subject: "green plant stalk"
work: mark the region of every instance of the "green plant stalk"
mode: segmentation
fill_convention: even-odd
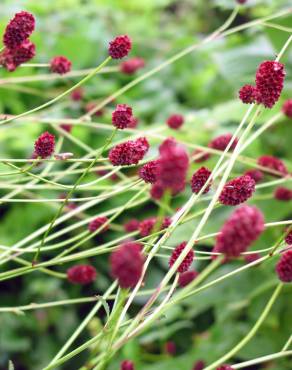
[[[292,355],[292,351],[282,351],[277,353],[276,353],[269,355],[268,355],[244,362],[237,364],[231,366],[235,369],[240,369],[251,366],[266,362],[269,362],[276,359]]]
[[[255,324],[245,337],[234,347],[226,354],[216,361],[210,365],[205,368],[204,370],[212,370],[226,361],[232,357],[252,339],[268,315],[272,307],[280,293],[283,286],[283,283],[279,283],[276,288],[266,306],[261,314]]]

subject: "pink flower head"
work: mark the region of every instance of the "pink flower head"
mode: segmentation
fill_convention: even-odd
[[[131,361],[129,360],[125,360],[123,361],[122,362],[120,368],[120,370],[135,370],[134,365],[135,364]]]
[[[176,353],[176,346],[175,342],[171,341],[169,341],[165,343],[165,349],[166,353],[172,356],[174,356]]]
[[[259,157],[257,161],[258,165],[265,167],[268,169],[276,171],[285,176],[288,174],[288,171],[283,161],[273,156],[268,155],[264,155],[264,156]],[[273,176],[278,176],[275,174],[273,174]]]
[[[110,257],[111,270],[112,276],[118,280],[120,287],[125,288],[133,288],[138,282],[142,274],[143,265],[144,261],[144,257],[141,251],[142,249],[142,244],[135,242],[127,242],[122,244],[119,248],[112,253]]]
[[[292,200],[292,190],[289,189],[284,187],[279,187],[275,189],[274,195],[275,199],[279,200],[280,201],[288,201]]]
[[[150,195],[152,199],[159,200],[161,199],[163,195],[165,190],[160,184],[156,183],[154,183],[151,188],[150,191]]]
[[[243,175],[230,181],[226,183],[219,197],[219,200],[221,204],[233,206],[238,205],[244,202],[250,198],[255,190],[255,181],[251,177],[247,175]]]
[[[192,192],[198,194],[207,181],[211,174],[211,171],[205,167],[202,167],[196,171],[193,175],[191,180],[191,184]],[[211,185],[211,180],[203,192],[203,194],[207,193],[210,189]]]
[[[73,101],[79,101],[83,99],[84,95],[84,89],[81,87],[79,87],[75,89],[71,92],[70,96]]]
[[[285,72],[284,65],[276,61],[263,61],[258,68],[256,74],[256,88],[258,93],[257,100],[258,103],[263,105],[268,108],[272,108],[277,101],[280,97],[284,84]]]
[[[292,229],[286,236],[285,238],[285,242],[289,245],[292,245]]]
[[[205,161],[209,159],[210,157],[210,153],[206,152],[204,152],[204,151],[200,149],[196,149],[193,153],[192,156],[195,157],[194,162],[196,163],[200,163]]]
[[[118,36],[113,40],[109,43],[109,47],[108,52],[110,56],[114,59],[121,59],[126,56],[127,56],[132,46],[131,39],[126,35],[122,35]]]
[[[225,364],[220,366],[215,370],[234,370],[234,368],[233,368],[229,365],[227,364]]]
[[[180,114],[174,114],[170,116],[169,116],[167,120],[167,124],[170,128],[174,129],[178,129],[183,125],[184,121],[184,117]]]
[[[25,40],[21,45],[14,49],[9,49],[5,48],[0,54],[0,64],[10,72],[14,71],[18,66],[31,60],[35,55],[35,45],[31,42],[29,40]]]
[[[193,249],[191,249],[186,256],[179,266],[177,270],[177,272],[183,273],[187,271],[191,265],[193,261],[194,257],[194,253]],[[169,262],[169,266],[172,267],[186,246],[187,242],[183,242],[177,246],[174,250],[170,258]]]
[[[88,231],[92,233],[101,228],[101,229],[99,232],[104,232],[108,230],[109,228],[109,224],[105,225],[102,229],[101,227],[103,227],[101,226],[108,222],[108,218],[103,216],[98,216],[100,217],[97,217],[90,222],[88,226]]]
[[[34,147],[34,151],[37,157],[40,157],[44,159],[51,156],[54,152],[55,146],[55,136],[51,134],[48,132],[44,132],[44,133],[40,135],[38,139],[35,142]]]
[[[128,59],[128,60],[121,63],[120,68],[120,69],[122,73],[130,75],[135,73],[138,70],[144,67],[145,65],[144,59],[143,59],[139,57],[133,57],[135,58]]]
[[[198,274],[199,273],[194,270],[191,270],[184,272],[179,275],[179,278],[178,283],[180,287],[184,287],[191,283],[198,275]]]
[[[124,224],[124,228],[126,232],[131,232],[135,231],[139,229],[140,222],[136,219],[132,219],[130,220],[126,223]]]
[[[157,175],[159,160],[152,160],[141,167],[139,171],[139,177],[145,181],[146,183],[150,183],[152,184],[156,182],[157,180]]]
[[[60,127],[65,131],[69,133],[72,131],[72,127],[74,127],[70,124],[61,124]]]
[[[133,141],[128,141],[117,145],[110,150],[109,155],[109,159],[111,163],[115,166],[128,165],[138,164],[139,161],[144,157],[147,152],[149,148],[149,144],[146,138],[141,137]]]
[[[88,284],[92,282],[96,279],[96,274],[97,276],[96,270],[93,266],[89,265],[77,265],[72,267],[67,270],[67,277],[70,282],[74,284],[81,284],[83,285]]]
[[[132,119],[132,108],[129,106],[125,104],[118,104],[112,114],[112,121],[113,125],[119,129],[124,129],[128,127],[131,123]]]
[[[250,104],[255,103],[257,95],[257,90],[255,86],[250,85],[246,84],[248,85],[244,85],[239,91],[239,97],[241,101],[245,104]]]
[[[257,183],[261,181],[263,179],[264,175],[260,170],[256,169],[250,169],[252,170],[248,170],[243,174],[249,176]]]
[[[235,210],[224,224],[220,231],[220,232],[216,239],[216,243],[213,250],[214,252],[223,253],[228,258],[233,258],[238,257],[241,253],[245,252],[250,245],[260,236],[264,229],[264,222],[263,213],[255,207],[244,205]]]
[[[213,149],[224,151],[228,145],[234,135],[228,133],[219,136],[215,138],[210,142],[208,146]],[[238,142],[238,140],[239,139],[235,138],[229,150],[234,150]]]
[[[292,99],[289,99],[285,101],[282,107],[282,111],[288,118],[292,118]]]
[[[9,49],[14,49],[20,46],[23,42],[27,40],[30,35],[31,35],[35,28],[35,20],[34,16],[30,13],[25,11],[17,12],[14,17],[9,23],[6,27],[3,38],[3,44]]]
[[[276,271],[279,278],[282,282],[286,282],[287,283],[292,282],[292,249],[290,249],[282,254],[280,259],[276,266]]]
[[[147,236],[151,234],[157,222],[157,218],[155,217],[150,217],[140,222],[139,227],[139,231],[141,236],[143,237]],[[162,230],[166,228],[170,225],[171,221],[172,220],[168,217],[165,217],[163,221],[160,229]]]
[[[198,360],[194,365],[192,370],[203,370],[205,366],[205,362],[201,360]]]
[[[57,56],[53,58],[50,63],[50,68],[51,72],[61,74],[61,75],[70,72],[72,64],[70,60],[63,56]]]
[[[242,4],[244,4],[248,1],[246,0],[237,0],[237,3]],[[221,370],[223,370],[222,368]],[[227,368],[226,370],[228,370]]]

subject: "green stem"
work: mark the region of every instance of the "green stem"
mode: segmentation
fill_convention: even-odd
[[[232,368],[236,369],[240,369],[254,365],[270,361],[283,357],[290,356],[292,355],[292,351],[286,351],[284,352],[280,352],[265,356],[261,357],[251,360],[243,362],[238,364],[232,365]]]

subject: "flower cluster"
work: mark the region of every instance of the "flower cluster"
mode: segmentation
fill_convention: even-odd
[[[198,275],[198,274],[199,273],[194,270],[188,270],[190,271],[186,271],[180,274],[179,277],[178,283],[180,287],[184,287],[191,283]]]
[[[136,219],[132,219],[130,220],[126,223],[124,225],[124,229],[126,232],[130,232],[137,231],[139,228],[140,222]]]
[[[49,133],[50,132],[43,132],[45,133],[41,134],[34,144],[34,153],[36,157],[40,157],[43,159],[50,157],[54,152],[55,148],[55,137],[54,135]]]
[[[291,249],[283,253],[279,261],[276,266],[276,271],[279,278],[282,282],[286,282],[287,283],[292,282],[292,251]]]
[[[50,62],[50,68],[51,72],[60,74],[62,75],[67,73],[70,72],[72,64],[70,60],[63,56],[55,56]]]
[[[288,201],[292,200],[292,190],[289,189],[284,187],[279,187],[275,189],[274,195],[275,199],[282,201]]]
[[[227,133],[219,136],[213,139],[208,145],[210,148],[218,150],[223,151],[227,148],[228,144],[231,142],[233,135],[229,133]],[[233,140],[229,150],[234,150],[238,142],[238,140],[237,138],[233,138],[235,139]]]
[[[118,104],[112,114],[112,122],[115,127],[119,129],[123,129],[127,128],[131,124],[133,116],[132,115],[132,108],[129,106],[125,104]]]
[[[286,176],[288,173],[288,171],[283,161],[273,156],[268,155],[264,155],[260,157],[259,157],[257,161],[258,165],[265,167],[268,169],[279,173],[279,176],[284,175],[282,176]],[[273,176],[277,176],[277,174],[272,173]]]
[[[72,267],[67,270],[67,277],[70,282],[74,284],[81,284],[83,285],[88,284],[92,282],[96,279],[96,274],[97,276],[96,270],[93,266],[89,265],[77,265]]]
[[[157,181],[158,177],[157,174],[159,162],[159,160],[154,160],[150,161],[141,167],[139,171],[139,177],[145,181],[146,183],[150,183],[153,184]]]
[[[121,59],[126,56],[127,56],[132,46],[131,39],[126,35],[122,35],[118,36],[113,40],[109,43],[109,47],[108,52],[110,56],[114,59]]]
[[[292,229],[286,236],[285,238],[285,242],[289,245],[292,245]]]
[[[149,148],[149,144],[146,138],[142,137],[135,140],[131,140],[117,145],[110,150],[109,155],[109,159],[111,163],[115,166],[130,165],[137,164],[144,157],[147,152]]]
[[[194,257],[194,253],[193,249],[191,249],[181,263],[177,269],[177,270],[179,273],[183,273],[187,271],[191,265],[193,261]],[[183,242],[177,246],[174,250],[170,258],[169,262],[169,266],[172,267],[183,251],[187,244],[187,242]]]
[[[196,171],[193,175],[191,180],[191,184],[192,192],[197,194],[198,193],[199,193],[211,175],[211,171],[208,169],[204,167],[202,167]],[[210,189],[211,185],[211,180],[208,185],[206,187],[203,192],[203,194],[207,193]]]
[[[144,237],[150,235],[153,231],[155,226],[158,222],[158,219],[155,217],[150,217],[140,222],[139,227],[139,231],[141,236]],[[160,229],[161,230],[165,229],[166,228],[171,224],[171,220],[169,217],[165,217],[162,222]]]
[[[247,175],[243,175],[230,181],[226,183],[219,197],[220,204],[228,205],[233,206],[238,205],[244,202],[249,198],[250,198],[255,190],[255,180],[251,178],[251,177]]]
[[[88,228],[89,232],[93,233],[94,232],[99,229],[101,229],[100,232],[104,232],[108,230],[109,226],[107,223],[108,222],[108,218],[103,216],[99,216],[94,219],[89,223]],[[105,224],[106,224],[103,228],[101,228],[104,225]]]
[[[134,365],[135,364],[131,361],[129,360],[125,360],[123,361],[122,362],[120,368],[120,370],[135,370]]]
[[[169,116],[166,122],[169,127],[173,129],[178,129],[183,125],[184,121],[184,117],[182,115],[178,114],[174,114],[170,116]]]
[[[248,170],[243,174],[249,176],[256,182],[254,183],[257,183],[259,182],[263,179],[264,175],[261,170],[255,169],[250,169],[252,170]]]
[[[121,63],[120,68],[120,70],[122,73],[130,75],[135,73],[138,70],[144,67],[145,65],[144,59],[143,59],[139,57],[135,57]]]
[[[292,99],[287,99],[289,100],[285,101],[282,107],[282,111],[288,118],[292,118]]]

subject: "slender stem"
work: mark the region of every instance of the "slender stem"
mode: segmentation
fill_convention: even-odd
[[[280,358],[292,355],[292,351],[282,351],[280,352],[268,355],[251,360],[239,363],[239,364],[232,365],[232,368],[237,369],[241,369],[247,367],[248,367],[262,363],[267,362]]]

